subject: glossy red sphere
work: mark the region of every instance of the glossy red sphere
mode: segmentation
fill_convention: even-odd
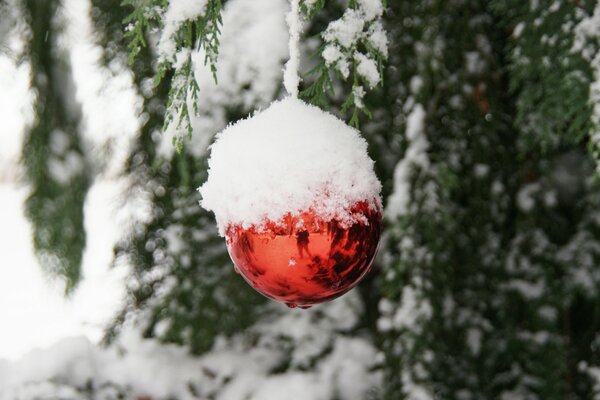
[[[370,208],[366,202],[356,203],[351,212],[364,216],[364,222],[358,222],[344,229],[337,220],[324,221],[312,212],[306,212],[297,217],[287,216],[282,223],[269,223],[266,230],[258,232],[253,228],[243,229],[238,226],[230,226],[226,233],[228,251],[238,271],[252,287],[267,297],[285,303],[289,306],[307,308],[314,304],[325,302],[340,296],[348,291],[358,283],[370,269],[378,247],[381,232],[382,218],[381,212]]]

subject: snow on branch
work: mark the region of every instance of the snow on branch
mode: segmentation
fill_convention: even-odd
[[[408,213],[411,200],[411,179],[414,168],[421,168],[425,169],[429,167],[429,160],[427,156],[427,151],[429,147],[429,142],[425,134],[425,120],[426,116],[424,108],[421,104],[416,104],[410,113],[407,118],[406,131],[406,136],[408,143],[404,158],[399,161],[394,170],[394,190],[388,199],[388,204],[386,208],[386,216],[391,220]]]
[[[388,54],[388,41],[382,20],[385,7],[385,0],[350,0],[349,5],[341,18],[331,22],[322,34],[323,44],[319,51],[322,59],[320,63],[309,73],[317,73],[317,78],[313,84],[304,91],[302,95],[309,98],[313,103],[320,105],[327,105],[325,95],[332,92],[331,72],[335,73],[341,80],[353,79],[352,89],[342,107],[343,113],[353,107],[352,117],[350,121],[351,125],[358,126],[359,110],[370,117],[370,112],[362,100],[366,92],[365,88],[372,89],[383,82],[383,66]],[[322,2],[313,0],[304,2],[303,10],[310,15],[323,6]]]
[[[596,171],[600,174],[600,53],[598,49],[600,45],[600,2],[590,15],[586,15],[578,24],[575,30],[575,38],[572,50],[581,54],[586,61],[590,62],[594,75],[594,80],[591,84],[590,89],[590,96],[589,100],[593,111],[592,116],[593,128],[590,137],[589,147],[596,160]]]
[[[194,112],[197,108],[199,87],[195,76],[191,54],[193,50],[203,49],[205,55],[204,64],[210,67],[214,79],[216,82],[216,62],[218,57],[220,28],[222,24],[222,0],[124,0],[124,6],[133,6],[133,10],[127,20],[126,35],[130,41],[130,64],[143,47],[147,46],[147,36],[151,33],[160,32],[156,50],[160,59],[155,81],[156,86],[167,76],[172,77],[167,107],[165,113],[165,130],[173,131],[173,142],[178,151],[182,151],[184,135],[191,137],[192,131],[189,108],[191,103]]]
[[[200,87],[198,83],[195,54],[201,52],[204,57],[204,64],[209,66],[214,81],[217,82],[217,59],[219,51],[222,22],[223,0],[124,0],[122,5],[133,8],[126,22],[125,34],[129,41],[129,60],[132,64],[140,51],[147,46],[149,38],[158,36],[152,49],[158,53],[158,64],[155,85],[168,78],[170,87],[163,130],[173,137],[173,142],[178,151],[182,150],[185,136],[190,138],[193,130],[191,117],[196,114]],[[342,108],[342,113],[353,108],[350,124],[358,127],[359,111],[371,116],[363,100],[367,91],[382,83],[383,64],[387,56],[387,39],[382,20],[386,0],[349,0],[348,7],[340,19],[331,22],[322,35],[324,43],[320,51],[321,61],[313,71],[317,76],[315,82],[300,94],[316,105],[326,105],[326,98],[333,90],[331,73],[335,73],[343,80],[353,77],[352,88]],[[313,16],[325,7],[325,0],[292,0],[292,12],[287,16],[290,27],[290,57],[284,77],[284,83],[292,95],[296,95],[300,80],[298,75],[299,57],[298,43],[300,39],[301,24],[299,10],[309,16]]]
[[[289,43],[289,61],[286,63],[284,75],[284,85],[287,91],[291,96],[296,97],[298,96],[298,87],[300,83],[300,78],[298,74],[300,58],[299,44],[302,27],[300,17],[299,4],[300,0],[291,0],[291,9],[287,16],[286,20],[289,27],[290,34]]]
[[[177,34],[185,23],[189,21],[193,21],[206,14],[206,8],[208,0],[171,0],[163,18],[164,27],[159,41],[158,48],[159,55],[162,59],[174,63],[177,50]]]

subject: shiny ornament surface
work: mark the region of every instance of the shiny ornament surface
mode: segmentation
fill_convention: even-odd
[[[360,216],[359,221],[345,228],[336,220],[324,221],[312,211],[303,213],[299,216],[286,216],[278,223],[270,222],[259,232],[253,227],[245,230],[239,226],[230,226],[226,231],[227,248],[237,270],[251,286],[267,297],[285,303],[290,307],[298,307],[307,308],[315,304],[325,302],[340,296],[348,291],[360,281],[370,269],[379,244],[382,222],[381,212],[364,202],[359,202],[351,209],[352,214]]]

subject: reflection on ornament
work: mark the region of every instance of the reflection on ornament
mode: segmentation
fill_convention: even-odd
[[[359,216],[358,221],[345,228],[336,220],[325,221],[311,211],[303,213],[299,216],[286,215],[280,223],[269,222],[259,233],[254,227],[247,229],[237,226],[230,226],[226,231],[227,247],[230,255],[236,266],[236,270],[259,292],[272,299],[286,303],[290,307],[308,308],[313,305],[331,300],[340,296],[348,291],[360,281],[370,269],[378,247],[382,223],[381,211],[365,202],[359,202],[351,209],[351,215]]]

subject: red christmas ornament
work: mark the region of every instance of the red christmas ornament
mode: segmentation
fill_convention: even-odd
[[[226,232],[227,248],[237,270],[253,288],[267,297],[284,303],[290,307],[308,308],[315,304],[325,302],[341,296],[355,286],[370,269],[378,247],[382,223],[382,212],[365,202],[359,202],[351,209],[351,214],[358,217],[358,221],[347,227],[343,227],[341,223],[335,219],[327,221],[322,219],[312,211],[305,212],[298,216],[286,215],[280,223],[269,222],[259,233],[255,228],[244,229],[240,226],[230,226]]]
[[[357,131],[332,115],[293,97],[273,103],[262,112],[228,127],[218,135],[211,149],[208,179],[199,189],[202,197],[201,206],[215,214],[220,235],[225,236],[229,253],[239,273],[258,291],[269,298],[285,303],[289,306],[306,308],[339,297],[355,286],[368,271],[376,253],[381,233],[382,217],[380,195],[381,185],[374,172],[373,163],[367,152],[367,144]]]

